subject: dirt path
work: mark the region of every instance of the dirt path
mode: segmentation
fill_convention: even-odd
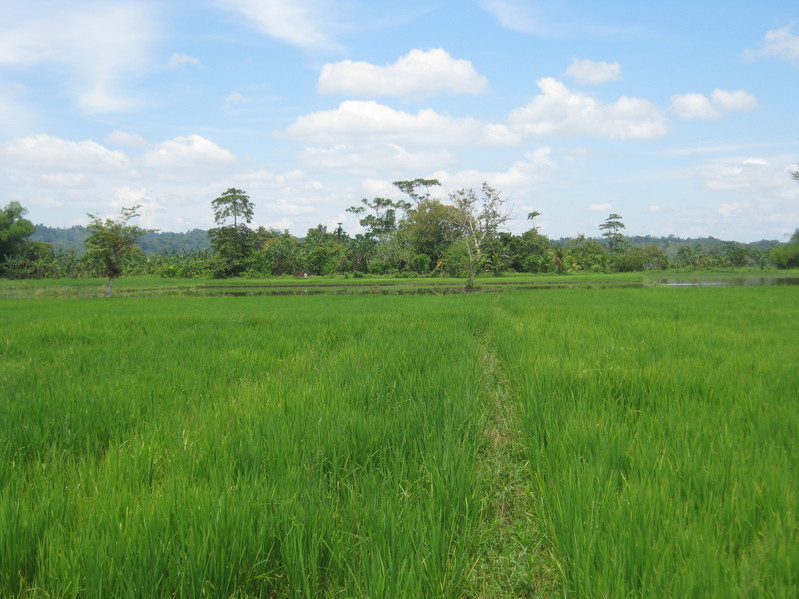
[[[470,597],[488,599],[528,597],[552,597],[557,595],[557,578],[533,513],[531,476],[522,441],[516,409],[517,400],[488,334],[480,338],[480,346],[482,365],[482,399],[484,408],[483,441],[478,457],[477,469],[484,486],[481,493],[483,500],[474,566],[469,576]]]

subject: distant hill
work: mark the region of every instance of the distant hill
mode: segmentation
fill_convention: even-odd
[[[665,237],[646,235],[647,236],[631,235],[625,237],[625,241],[630,245],[642,247],[653,245],[664,251],[667,256],[674,257],[681,246],[688,246],[692,248],[699,247],[707,254],[712,254],[716,251],[728,248],[732,245],[738,247],[762,250],[768,250],[780,244],[778,240],[762,240],[750,243],[743,243],[722,240],[714,237],[683,238],[670,235]],[[553,245],[565,246],[574,238],[562,238],[552,241]],[[600,237],[594,239],[602,245],[606,245],[606,241]]]
[[[171,254],[210,249],[210,241],[206,230],[195,229],[185,233],[157,232],[145,234],[141,239],[139,245],[146,254]],[[73,251],[79,255],[85,253],[86,226],[75,226],[68,228],[54,228],[39,224],[30,239],[51,244],[57,252],[68,252]]]

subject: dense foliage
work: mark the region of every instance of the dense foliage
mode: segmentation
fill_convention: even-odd
[[[339,225],[332,231],[322,224],[308,230],[303,237],[275,229],[249,228],[256,209],[246,192],[232,187],[213,201],[211,206],[217,226],[207,232],[195,230],[184,233],[144,232],[137,244],[142,251],[124,256],[124,272],[171,277],[262,277],[288,275],[345,275],[349,276],[382,275],[467,277],[471,285],[477,273],[501,274],[505,272],[551,273],[586,272],[624,272],[671,268],[696,269],[776,266],[781,268],[799,265],[799,241],[744,244],[711,238],[687,239],[676,237],[624,236],[622,216],[614,213],[597,226],[601,235],[595,238],[579,235],[571,239],[550,240],[533,225],[539,211],[529,213],[531,228],[519,235],[502,231],[500,221],[485,227],[477,237],[472,226],[480,215],[508,216],[501,203],[489,208],[487,200],[501,199],[499,191],[462,189],[445,202],[431,196],[431,190],[440,184],[434,179],[418,179],[393,183],[410,201],[381,198],[365,199],[346,210],[358,216],[360,231],[352,236]],[[29,241],[15,244],[13,251],[7,251],[2,269],[9,278],[77,277],[102,275],[103,264],[84,251],[89,230],[81,226],[58,230],[39,225]],[[466,219],[467,208],[474,212]]]

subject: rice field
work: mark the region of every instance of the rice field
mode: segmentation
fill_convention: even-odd
[[[679,289],[559,289],[463,295],[366,295],[0,299],[0,597],[796,597],[799,592],[799,381],[795,346],[799,298],[794,287]]]

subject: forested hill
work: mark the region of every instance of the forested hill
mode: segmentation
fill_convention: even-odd
[[[645,247],[653,245],[664,252],[667,256],[672,257],[676,254],[680,247],[687,246],[693,248],[699,248],[706,253],[711,253],[716,250],[732,245],[765,251],[777,246],[780,242],[776,240],[764,240],[748,243],[740,243],[733,241],[723,240],[713,237],[685,238],[674,236],[631,235],[624,237],[625,242],[631,246]],[[552,241],[553,245],[567,247],[574,238],[560,238]]]
[[[184,233],[162,232],[148,233],[141,238],[138,244],[146,254],[171,254],[210,249],[210,242],[207,232],[198,228]],[[85,226],[75,226],[68,228],[55,228],[36,224],[36,232],[30,237],[31,241],[45,242],[51,244],[57,252],[68,252],[73,251],[79,255],[85,252],[84,244],[87,234]]]

